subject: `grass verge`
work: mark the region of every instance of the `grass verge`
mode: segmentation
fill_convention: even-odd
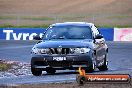
[[[25,20],[33,20],[46,21],[54,20],[54,18],[47,17],[45,16],[38,17],[34,17],[20,16],[0,16],[0,20],[14,20],[18,19]]]
[[[20,26],[9,24],[2,24],[1,26],[0,24],[0,28],[46,28],[50,25],[49,24],[35,25],[18,25]],[[115,28],[113,27],[120,28],[128,28],[132,27],[132,25],[95,25],[99,28]]]
[[[39,25],[18,25],[20,26],[9,24],[2,24],[1,26],[0,24],[0,28],[46,28],[50,25],[47,24]]]
[[[6,70],[11,69],[12,65],[10,64],[5,63],[1,62],[0,63],[0,71],[8,71]]]

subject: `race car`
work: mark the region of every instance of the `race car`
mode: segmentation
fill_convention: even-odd
[[[97,68],[101,71],[109,70],[108,69],[108,57],[107,59],[108,53],[108,47],[105,42],[105,40],[103,36],[99,31],[96,26],[92,23],[82,22],[66,22],[62,23],[56,23],[49,26],[46,30],[41,38],[38,36],[34,36],[34,39],[36,39],[40,41],[36,44],[34,46],[31,51],[32,56],[31,61],[31,70],[32,74],[36,76],[40,76],[42,73],[42,71],[46,71],[49,74],[53,74],[57,71],[55,70],[67,70],[65,69],[73,70],[77,70],[79,67],[80,66],[85,69],[86,72],[92,72]]]

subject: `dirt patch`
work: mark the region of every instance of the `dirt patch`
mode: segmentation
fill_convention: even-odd
[[[104,11],[106,13],[110,12],[108,13],[123,13],[125,12],[130,13],[131,10],[132,12],[132,8],[131,5],[132,1],[130,0],[112,0],[93,0],[95,1],[89,0],[76,0],[76,2],[73,0],[36,0],[38,1],[34,0],[1,0],[0,3],[0,10],[1,14],[5,13],[24,14],[24,13],[31,14],[37,14],[54,13],[58,14],[69,13],[81,13],[79,12],[86,13],[102,13],[103,15]]]
[[[132,0],[75,0],[77,1],[73,0],[0,0],[0,24],[5,24],[24,25],[28,25],[45,24],[49,24],[58,22],[73,21],[81,21],[92,22],[96,24],[97,25],[102,25],[100,26],[109,25],[115,26],[118,25],[131,25],[132,23],[132,5],[131,7]]]
[[[132,88],[132,80],[131,83],[125,84],[110,84],[112,83],[106,84],[101,83],[99,84],[87,84],[81,85],[81,86],[76,83],[77,82],[65,83],[61,83],[47,84],[31,84],[33,85],[29,84],[22,85],[8,86],[1,86],[4,88]]]

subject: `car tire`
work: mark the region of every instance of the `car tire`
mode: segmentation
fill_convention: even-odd
[[[42,74],[42,70],[41,70],[34,68],[34,62],[32,58],[31,60],[31,71],[34,76],[40,76]]]
[[[107,53],[105,56],[103,65],[97,68],[101,71],[105,71],[108,70],[108,64],[107,57]]]
[[[39,76],[43,73],[42,72],[41,70],[37,70],[37,69],[31,67],[31,71],[34,76]]]
[[[95,68],[95,62],[93,58],[91,61],[91,65],[86,68],[85,71],[86,73],[90,73],[94,72]],[[94,56],[94,58],[95,58],[95,57]]]
[[[52,68],[49,68],[45,71],[49,74],[55,74],[56,70]]]

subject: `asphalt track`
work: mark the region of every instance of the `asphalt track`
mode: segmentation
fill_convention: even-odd
[[[108,54],[109,62],[109,70],[107,71],[101,71],[101,72],[97,70],[93,73],[104,74],[108,73],[113,74],[130,74],[132,77],[132,42],[107,42],[109,49],[109,56]],[[38,77],[31,75],[33,74],[29,74],[22,76],[16,77],[0,78],[0,84],[26,84],[43,83],[64,82],[68,82],[75,81],[76,73],[75,71],[70,71],[66,70],[68,71],[59,71],[54,75],[49,75],[44,72],[43,71],[43,75]],[[30,63],[30,57],[31,59],[30,52],[30,51],[33,46],[37,41],[12,41],[14,40],[8,41],[0,40],[0,59],[16,61],[25,62]]]

